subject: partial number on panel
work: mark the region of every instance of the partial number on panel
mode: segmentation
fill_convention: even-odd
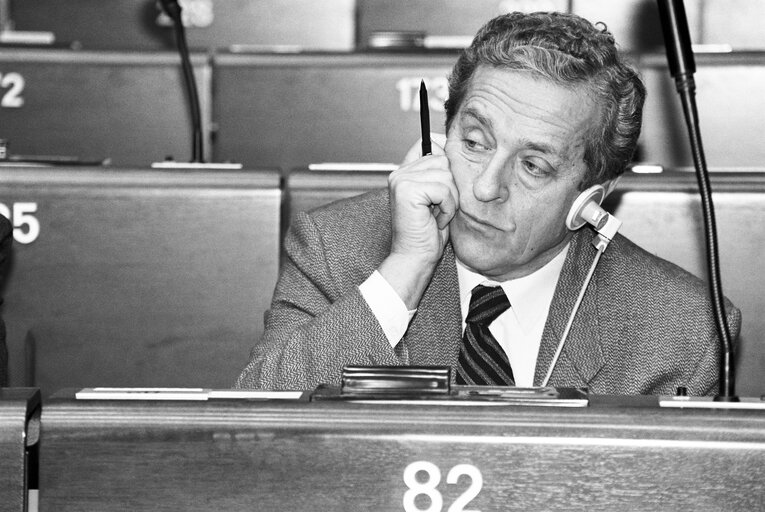
[[[40,224],[35,214],[38,206],[36,202],[18,202],[12,204],[11,208],[4,204],[0,203],[0,214],[10,220],[13,225],[13,236],[15,241],[22,244],[29,244],[35,241],[38,237],[40,233]]]
[[[24,104],[24,99],[22,95],[25,85],[25,80],[21,74],[14,72],[10,72],[4,74],[0,73],[0,97],[0,107],[5,108],[21,108]]]

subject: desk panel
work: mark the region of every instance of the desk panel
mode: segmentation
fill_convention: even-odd
[[[475,407],[315,403],[280,404],[227,401],[158,403],[78,402],[66,400],[47,403],[43,416],[39,510],[224,510],[429,510],[445,510],[461,500],[465,510],[697,510],[761,510],[765,504],[761,483],[765,477],[765,417],[759,412],[660,410],[655,407],[596,406],[580,409],[510,406]]]
[[[155,54],[88,52],[61,50],[0,50],[0,138],[8,140],[8,154],[17,155],[74,157],[87,162],[109,161],[116,166],[134,166],[147,167],[169,155],[180,161],[190,161],[192,153],[190,110],[186,98],[180,60],[176,53]],[[209,151],[210,97],[210,69],[205,55],[192,56],[202,111],[203,134]]]
[[[421,79],[425,80],[429,90],[432,130],[443,133],[444,120],[443,103],[448,95],[446,80],[457,55],[414,56],[408,55],[357,54],[353,55],[314,55],[272,56],[219,55],[214,57],[214,100],[213,113],[217,126],[214,156],[216,161],[238,161],[250,166],[279,167],[286,171],[295,167],[324,162],[368,162],[399,163],[420,135],[418,91]]]
[[[323,171],[295,170],[289,174],[285,181],[285,215],[284,230],[288,227],[289,223],[296,213],[303,211],[309,211],[317,207],[342,199],[358,195],[371,190],[381,188],[387,188],[388,171]]]
[[[353,50],[355,41],[355,0],[267,0],[181,0],[181,4],[189,47],[203,51],[228,47],[235,44],[271,46],[287,45],[320,50]],[[58,43],[65,44],[75,43],[88,50],[152,51],[175,50],[176,44],[170,19],[163,15],[156,0],[14,0],[11,14],[16,30],[53,32]]]
[[[710,169],[737,168],[761,169],[765,158],[765,146],[761,141],[761,135],[765,130],[765,122],[759,113],[765,111],[765,97],[761,93],[765,85],[765,53],[752,53],[716,54],[696,55],[695,60],[697,70],[695,77],[699,122],[707,163]],[[667,67],[666,56],[652,53],[641,58],[640,67],[648,92],[646,100],[640,144],[640,159],[659,163],[667,168],[694,167],[680,100]]]
[[[528,3],[498,0],[474,0],[468,3],[458,0],[390,0],[382,2],[374,0],[358,0],[358,19],[359,47],[368,47],[369,38],[377,31],[408,31],[422,33],[427,36],[435,36],[465,39],[469,42],[483,24],[498,15],[517,10],[566,10],[566,1],[556,0],[539,1]]]
[[[263,313],[269,304],[277,273],[281,192],[277,171],[222,172],[115,170],[92,168],[20,169],[0,168],[0,201],[17,226],[3,313],[7,326],[11,385],[36,385],[46,394],[65,386],[230,386],[247,360],[250,349],[262,333]]]

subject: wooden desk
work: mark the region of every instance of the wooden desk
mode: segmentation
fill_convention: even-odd
[[[351,510],[397,511],[430,510],[674,510],[762,510],[765,505],[765,414],[761,411],[718,411],[658,409],[654,398],[625,399],[622,403],[600,397],[588,408],[353,404],[339,402],[248,402],[240,399],[198,402],[76,401],[69,396],[47,401],[42,420],[40,510],[158,511]],[[462,498],[464,508],[454,505]]]
[[[40,390],[29,388],[0,388],[0,512],[26,512],[28,508],[28,489],[30,466],[34,465],[29,459],[29,449],[38,442],[40,427]]]

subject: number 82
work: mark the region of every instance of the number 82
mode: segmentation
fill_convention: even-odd
[[[408,465],[404,470],[403,479],[408,488],[403,497],[403,504],[405,512],[441,512],[443,505],[443,498],[440,492],[436,489],[441,479],[441,472],[435,464],[427,461],[417,461]],[[448,509],[448,512],[481,512],[475,509],[465,509],[464,507],[479,494],[483,484],[483,478],[481,473],[475,466],[468,464],[458,464],[450,469],[446,480],[447,484],[454,484],[458,482],[460,476],[465,475],[471,479],[471,483],[467,490],[454,501]],[[430,501],[430,506],[425,509],[418,508],[414,502],[417,495],[426,495]],[[418,482],[416,474],[424,471],[427,475],[427,479],[423,482]]]

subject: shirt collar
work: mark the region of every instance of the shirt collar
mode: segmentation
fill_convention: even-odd
[[[458,260],[456,262],[458,277],[461,309],[463,322],[466,317],[472,290],[476,285],[495,286],[501,286],[510,301],[511,307],[521,327],[526,330],[539,320],[540,315],[547,315],[570,244],[568,244],[550,262],[533,273],[523,277],[502,282],[493,281],[468,269]]]

